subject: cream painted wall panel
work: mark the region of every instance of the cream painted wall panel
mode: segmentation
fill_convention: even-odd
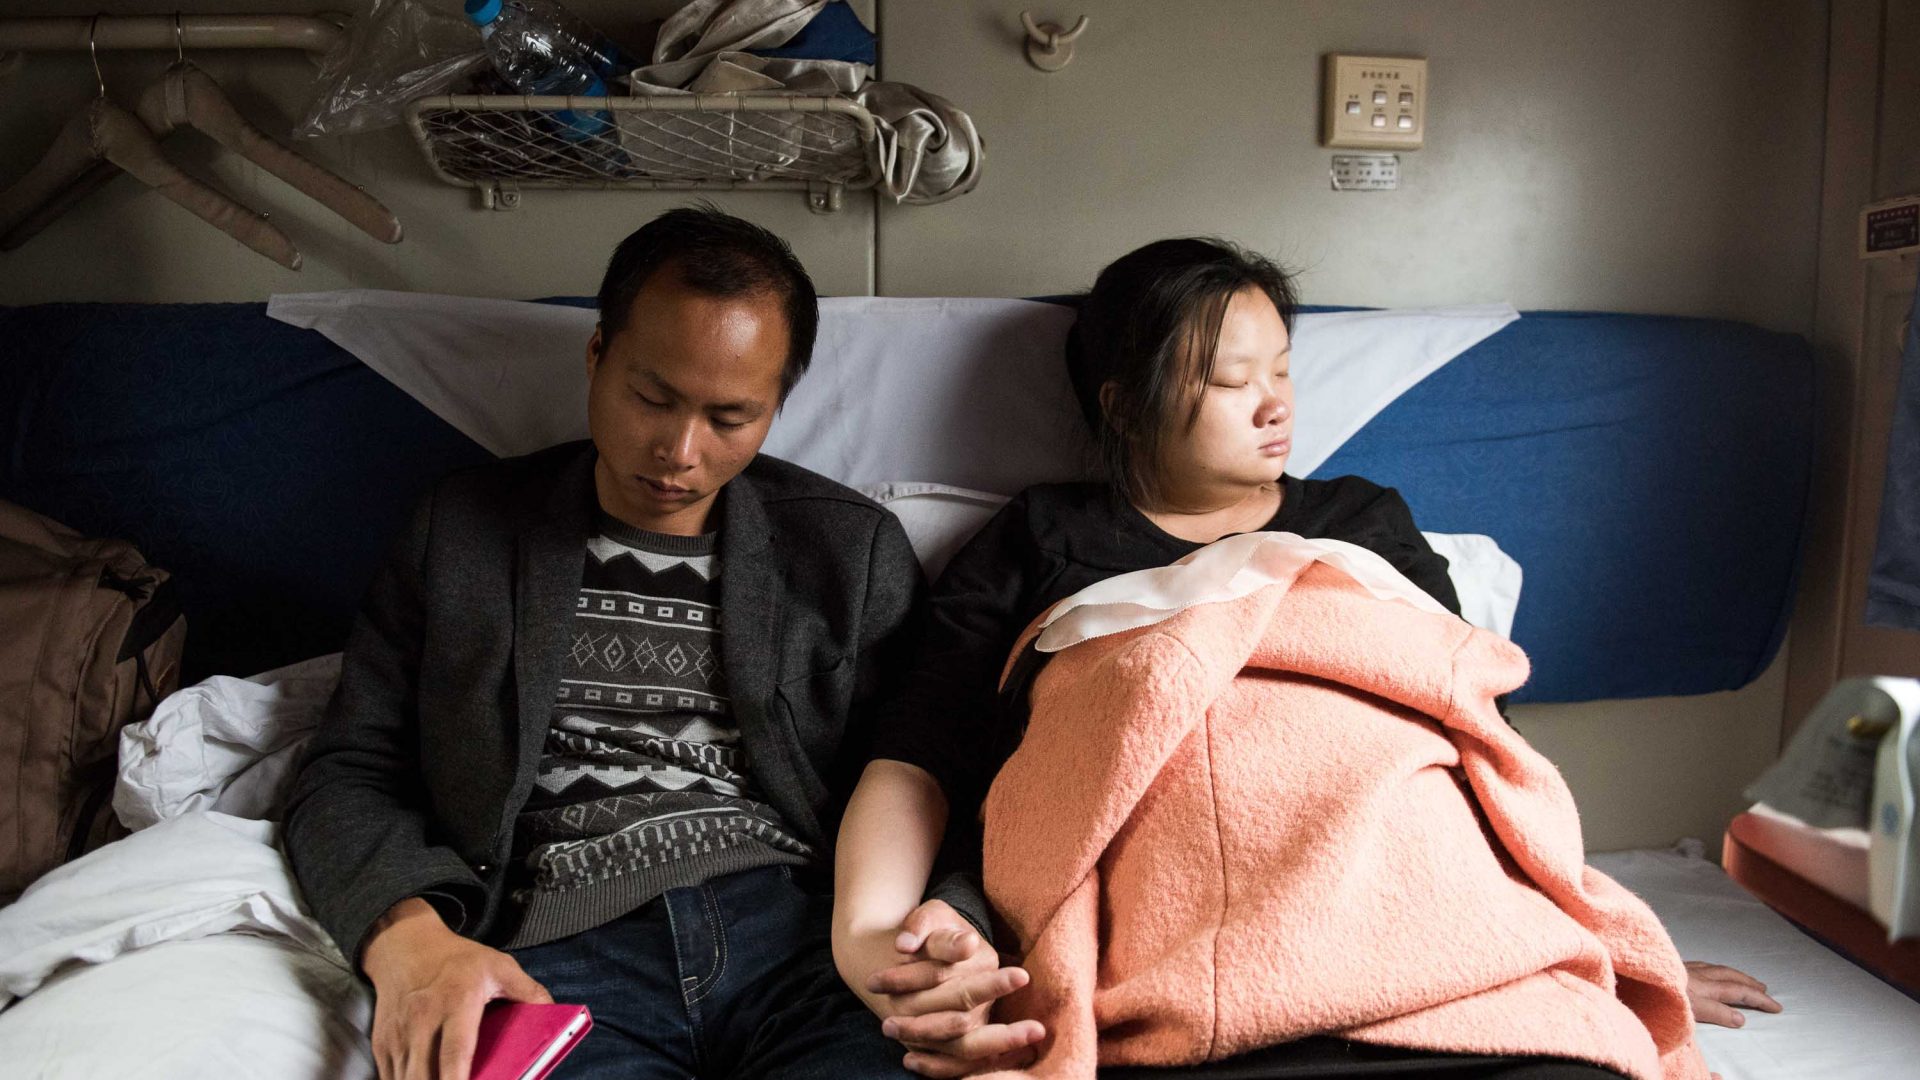
[[[1274,0],[1089,0],[1038,15],[1093,18],[1072,66],[1053,76],[1030,69],[1018,49],[1020,0],[889,1],[882,10],[888,76],[936,89],[973,114],[987,141],[987,165],[977,192],[939,207],[883,208],[879,244],[881,291],[896,294],[1038,294],[1081,288],[1107,259],[1151,238],[1194,232],[1228,234],[1298,266],[1309,301],[1393,306],[1507,299],[1523,308],[1575,308],[1726,316],[1803,331],[1811,316],[1820,162],[1825,5],[1776,0],[1568,3],[1547,0],[1278,2]],[[1326,179],[1332,152],[1318,145],[1321,55],[1335,51],[1428,56],[1432,80],[1426,149],[1403,153],[1399,192],[1334,193]]]
[[[274,292],[372,287],[520,298],[594,292],[614,242],[656,213],[694,198],[693,193],[527,191],[520,209],[508,212],[480,210],[473,192],[434,180],[409,136],[396,128],[359,136],[296,141],[296,148],[369,190],[398,214],[407,235],[399,245],[385,246],[357,232],[277,180],[195,134],[177,134],[166,146],[191,171],[250,207],[268,211],[306,256],[302,271],[288,271],[256,255],[131,179],[121,176],[19,249],[0,255],[0,304],[62,300],[135,301],[230,301],[263,299]],[[826,295],[870,292],[872,201],[852,196],[836,215],[815,215],[797,192],[714,193],[720,206],[774,229],[792,244]],[[97,92],[85,54],[36,54],[0,79],[0,187],[10,183],[36,161],[61,125]],[[313,92],[314,64],[294,52],[207,52],[190,57],[222,82],[243,113],[268,132],[282,137],[304,113]],[[610,33],[632,40],[643,21],[676,7],[674,0],[578,0],[569,5]],[[110,94],[126,104],[172,60],[171,52],[102,53]],[[309,11],[327,5],[273,0],[219,0],[191,5],[192,11]],[[62,0],[34,5],[20,14],[91,14],[98,6]],[[179,2],[116,4],[120,13],[171,13]]]
[[[1605,851],[1666,846],[1682,836],[1705,840],[1709,856],[1718,861],[1720,840],[1731,817],[1751,804],[1740,792],[1777,758],[1776,734],[1787,666],[1784,654],[1758,680],[1741,690],[1693,697],[1555,705],[1518,705],[1511,710],[1516,729],[1560,768],[1576,799],[1589,851]]]

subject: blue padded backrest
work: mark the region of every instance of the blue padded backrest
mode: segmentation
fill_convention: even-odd
[[[1744,686],[1770,662],[1784,633],[1797,563],[1813,444],[1812,357],[1803,339],[1724,321],[1639,316],[1533,313],[1494,335],[1407,392],[1330,459],[1317,475],[1353,473],[1399,488],[1425,530],[1488,533],[1524,566],[1525,583],[1514,636],[1533,658],[1533,676],[1516,700],[1555,701],[1700,693]],[[190,622],[187,677],[250,673],[339,648],[358,601],[405,509],[439,474],[488,459],[486,452],[322,336],[265,318],[262,305],[52,305],[0,310],[0,494],[92,535],[124,536],[177,576]]]
[[[1815,412],[1811,350],[1803,338],[1720,320],[1605,314],[1528,313],[1411,389],[1347,443],[1316,475],[1357,474],[1400,489],[1424,530],[1489,534],[1523,566],[1525,580],[1513,635],[1533,661],[1533,675],[1515,701],[1566,701],[1702,693],[1737,688],[1757,677],[1778,651],[1790,613],[1811,471]]]
[[[366,366],[319,335],[265,318],[263,303],[170,305],[54,304],[0,310],[0,495],[90,535],[126,537],[153,563],[174,572],[188,621],[186,680],[217,673],[249,674],[339,648],[362,594],[408,507],[438,475],[491,456]]]

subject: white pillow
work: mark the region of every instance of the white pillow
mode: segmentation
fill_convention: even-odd
[[[1075,310],[1052,304],[1006,298],[825,298],[811,369],[785,405],[764,449],[852,486],[883,484],[903,475],[1008,495],[1034,483],[1092,476],[1096,465],[1065,370],[1062,347]],[[584,347],[597,319],[591,310],[545,304],[372,290],[273,296],[267,315],[324,334],[496,455],[522,454],[586,435]],[[1509,304],[1452,308],[1314,313],[1299,316],[1293,365],[1297,413],[1290,472],[1309,476],[1352,435],[1415,383],[1519,316]]]
[[[867,486],[860,491],[898,516],[930,580],[937,577],[960,547],[1008,500],[1000,496],[941,484],[918,482],[897,482]],[[1427,533],[1422,533],[1434,550],[1448,559],[1450,576],[1461,601],[1463,619],[1472,624],[1510,638],[1522,582],[1522,568],[1490,537],[1474,534]]]

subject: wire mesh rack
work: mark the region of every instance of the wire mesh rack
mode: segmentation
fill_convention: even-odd
[[[506,95],[448,95],[418,99],[407,110],[407,122],[433,173],[446,183],[478,189],[484,207],[516,208],[522,188],[670,189],[788,189],[806,191],[809,206],[820,213],[839,209],[845,190],[872,188],[881,173],[878,131],[874,116],[852,100],[823,96],[730,94],[583,98]]]

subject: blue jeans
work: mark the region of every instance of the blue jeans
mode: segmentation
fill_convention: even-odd
[[[783,1080],[898,1080],[912,1076],[900,1065],[906,1049],[881,1034],[878,1020],[838,977],[830,952],[831,897],[803,890],[784,865],[727,875],[698,886],[673,889],[634,912],[588,932],[512,952],[525,971],[549,990],[556,1002],[587,1005],[593,1016],[593,1030],[553,1074],[554,1080],[656,1080],[776,1078]]]

